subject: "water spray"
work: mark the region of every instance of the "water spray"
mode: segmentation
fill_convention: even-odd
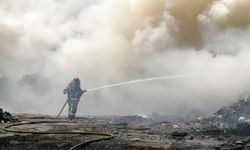
[[[185,78],[189,76],[186,75],[169,75],[169,76],[153,77],[144,79],[140,79],[129,81],[116,83],[107,85],[94,88],[88,89],[87,90],[88,92],[93,91],[101,90],[102,89],[115,87],[128,85],[130,84],[134,84],[138,83],[151,81],[162,80],[170,79],[179,78]],[[62,108],[56,118],[59,118],[66,105],[68,101],[68,99],[64,104]]]
[[[169,76],[153,77],[144,79],[140,79],[129,81],[116,83],[112,84],[99,87],[88,89],[87,90],[88,92],[93,91],[100,90],[102,89],[115,87],[128,85],[130,84],[134,84],[144,82],[159,80],[171,79],[176,78],[184,78],[188,76],[186,75],[171,75]]]

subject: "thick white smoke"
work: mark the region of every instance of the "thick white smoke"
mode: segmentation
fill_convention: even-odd
[[[183,116],[194,113],[198,115],[211,113],[220,107],[234,101],[240,95],[246,96],[250,90],[250,10],[250,0],[244,0],[102,0],[11,0],[0,0],[0,48],[1,106],[8,110],[49,114],[57,114],[67,97],[62,94],[62,90],[71,79],[76,76],[81,78],[83,88],[91,88],[118,82],[150,77],[185,74],[190,77],[184,78],[150,82],[86,93],[82,98],[78,111],[78,115],[101,115],[118,114],[122,115],[135,114],[150,114],[154,112],[165,115],[174,115]],[[40,90],[34,90],[42,86]]]

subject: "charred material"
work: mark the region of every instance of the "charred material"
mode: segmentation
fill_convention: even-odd
[[[222,135],[220,134],[229,135],[233,134],[240,135],[246,135],[250,136],[250,101],[240,100],[239,101],[228,106],[220,109],[217,112],[210,116],[206,118],[200,119],[193,122],[194,127],[198,130],[204,133],[207,133],[215,135]]]
[[[1,107],[0,110],[0,123],[14,122],[18,122],[19,121],[18,118],[17,118],[8,112],[6,110],[5,113]]]

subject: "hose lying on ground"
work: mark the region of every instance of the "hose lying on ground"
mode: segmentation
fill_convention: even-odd
[[[89,135],[93,135],[106,136],[104,137],[103,137],[91,140],[85,141],[73,146],[67,150],[77,150],[81,148],[83,146],[90,143],[99,141],[104,140],[108,140],[113,138],[113,135],[108,133],[90,132],[86,132],[82,131],[78,132],[71,132],[47,131],[42,132],[38,131],[23,131],[19,130],[11,129],[11,127],[23,125],[30,124],[50,123],[70,123],[67,121],[33,121],[29,122],[26,122],[16,123],[3,127],[3,131],[10,132],[19,133],[23,133],[40,134],[72,134]]]

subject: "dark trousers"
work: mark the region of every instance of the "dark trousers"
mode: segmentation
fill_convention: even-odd
[[[80,98],[70,98],[68,102],[68,107],[69,105],[68,112],[68,119],[70,120],[74,120],[75,118],[75,116],[77,109],[79,101]]]

